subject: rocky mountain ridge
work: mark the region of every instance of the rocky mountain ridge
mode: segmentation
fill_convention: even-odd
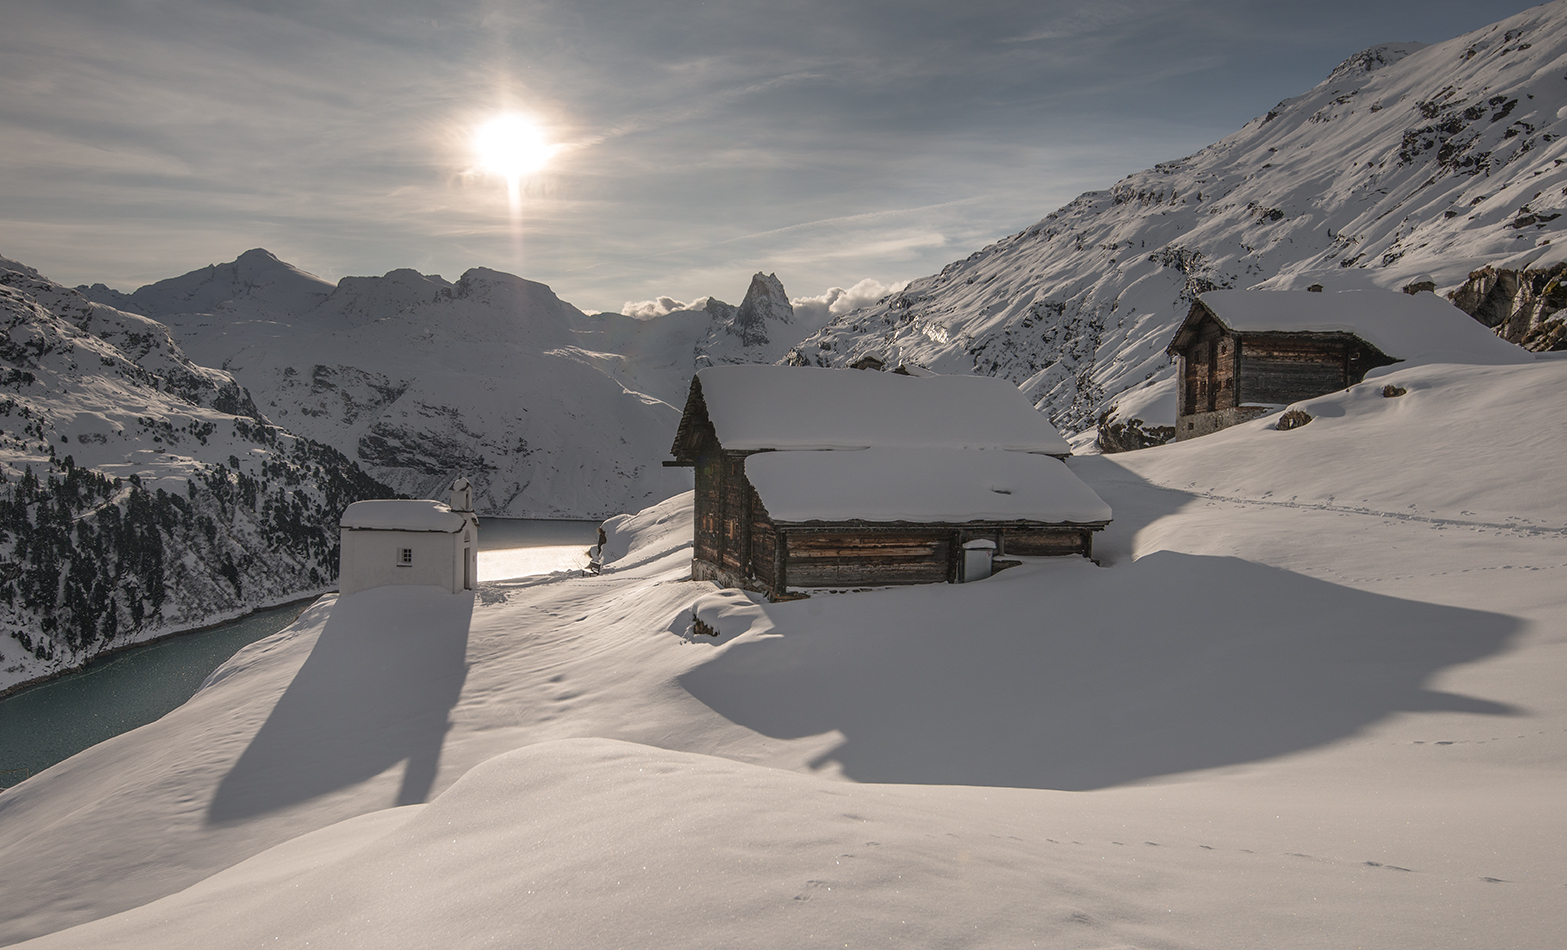
[[[474,482],[480,514],[519,517],[596,517],[636,508],[686,488],[687,473],[661,467],[693,372],[721,362],[775,362],[802,333],[816,328],[797,319],[777,275],[756,274],[738,307],[709,297],[699,307],[649,318],[583,313],[538,283],[479,267],[454,282],[403,268],[378,277],[349,277],[332,285],[257,248],[228,263],[210,266],[124,294],[99,285],[79,289],[88,296],[162,320],[196,359],[232,373],[252,392],[268,421],[340,449],[375,477],[412,496],[430,495],[459,473]]]
[[[817,365],[846,365],[867,354],[946,372],[1000,375],[1014,382],[1066,432],[1137,420],[1152,427],[1174,423],[1173,367],[1163,350],[1196,294],[1215,288],[1400,288],[1418,276],[1432,275],[1439,290],[1452,291],[1488,265],[1493,273],[1544,273],[1565,258],[1567,191],[1567,4],[1559,0],[1445,43],[1380,45],[1350,57],[1311,91],[1280,103],[1233,135],[1188,157],[1129,176],[1109,189],[1085,194],[1030,226],[867,308],[842,316],[800,344],[800,353]],[[1508,339],[1524,340],[1511,317]]]

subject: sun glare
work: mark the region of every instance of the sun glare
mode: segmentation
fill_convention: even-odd
[[[542,130],[535,121],[526,116],[514,113],[498,116],[478,128],[474,142],[480,166],[486,171],[512,180],[542,169],[556,149],[546,139]]]

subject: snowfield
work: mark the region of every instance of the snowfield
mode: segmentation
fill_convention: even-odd
[[[607,521],[606,571],[485,584],[476,597],[397,587],[323,599],[292,628],[240,651],[183,708],[0,793],[0,941],[43,947],[815,946],[1284,947],[1556,947],[1567,916],[1567,693],[1567,501],[1558,488],[1567,457],[1560,426],[1567,360],[1530,357],[1516,364],[1391,367],[1354,389],[1301,404],[1314,421],[1284,432],[1266,418],[1188,443],[1067,463],[1114,509],[1116,521],[1095,542],[1101,562],[1038,558],[979,583],[829,594],[777,605],[689,580],[690,495]],[[693,633],[693,608],[719,636]]]

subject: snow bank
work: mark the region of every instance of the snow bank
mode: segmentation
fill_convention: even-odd
[[[687,491],[634,514],[621,514],[607,520],[602,525],[606,538],[601,563],[622,568],[657,559],[692,543],[691,521],[694,504],[694,492]]]
[[[745,592],[737,589],[724,589],[698,598],[692,608],[694,633],[722,638],[754,633],[758,635],[772,628],[764,607]]]
[[[1091,523],[1111,520],[1111,509],[1058,458],[1019,452],[933,448],[881,448],[858,451],[792,451],[759,453],[746,458],[746,473],[774,521],[788,522],[862,520],[878,522],[907,521],[957,523],[980,520],[1029,520],[1056,523]]]

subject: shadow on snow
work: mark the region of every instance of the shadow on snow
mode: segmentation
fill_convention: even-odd
[[[1411,601],[1361,591],[1239,559],[1160,552],[1106,570],[1079,559],[1024,566],[972,585],[911,588],[768,605],[764,608],[780,636],[739,643],[680,678],[687,691],[732,721],[780,739],[840,731],[845,740],[828,755],[853,780],[877,783],[955,784],[1089,790],[1193,770],[1264,760],[1339,740],[1400,711],[1444,711],[1517,716],[1515,707],[1426,688],[1436,672],[1501,652],[1522,624],[1505,615]],[[1128,547],[1135,530],[1190,497],[1162,490],[1116,510],[1131,516],[1112,545]]]
[[[312,651],[254,738],[218,787],[208,811],[208,822],[218,823],[254,816],[305,801],[374,777],[399,762],[407,761],[396,804],[424,802],[434,780],[452,708],[457,703],[466,675],[466,647],[473,606],[472,594],[453,595],[432,587],[384,587],[339,598]]]

